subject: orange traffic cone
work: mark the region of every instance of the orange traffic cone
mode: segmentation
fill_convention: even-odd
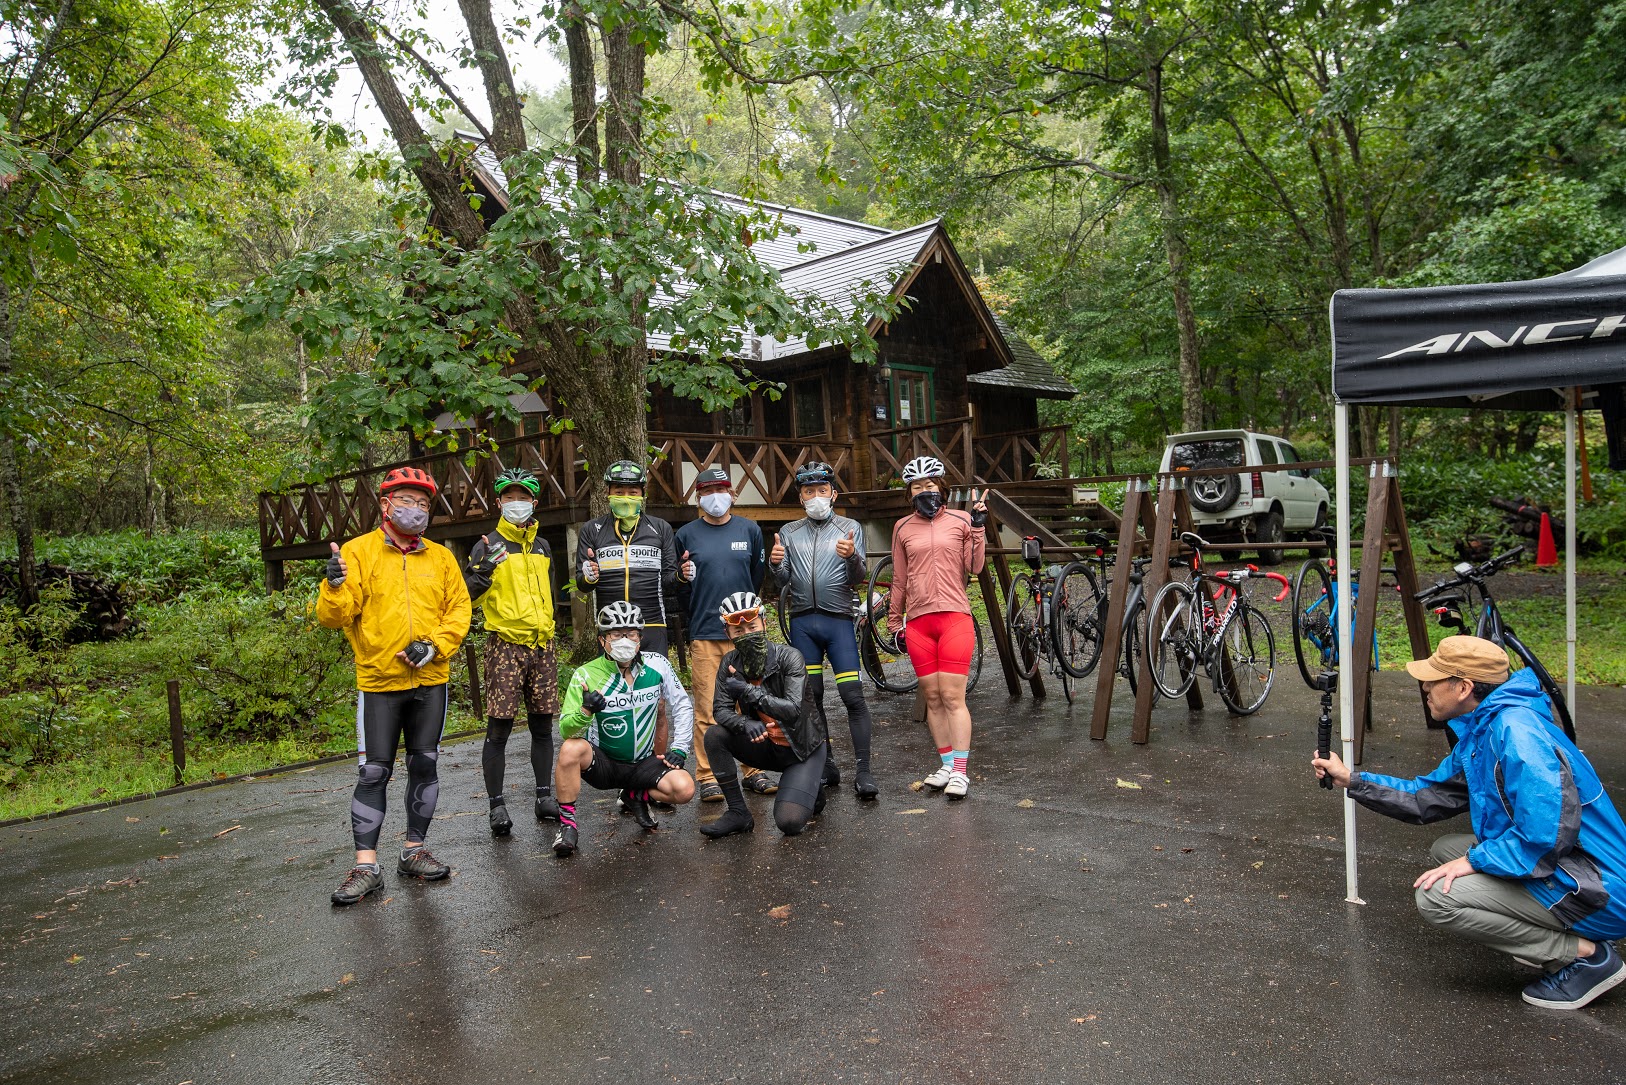
[[[1559,564],[1558,557],[1549,514],[1543,511],[1541,518],[1536,561],[1536,567],[1553,567]]]

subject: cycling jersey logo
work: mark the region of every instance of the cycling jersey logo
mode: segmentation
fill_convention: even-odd
[[[604,736],[611,739],[620,739],[626,735],[631,725],[630,717],[623,715],[615,715],[602,720],[599,725]]]

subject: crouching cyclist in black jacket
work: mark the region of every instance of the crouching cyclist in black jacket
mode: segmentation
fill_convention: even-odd
[[[751,831],[755,826],[738,779],[736,760],[761,769],[782,771],[774,807],[776,826],[786,835],[799,835],[824,805],[822,782],[828,749],[822,713],[813,711],[805,699],[806,669],[802,656],[792,647],[768,643],[760,598],[752,592],[738,592],[723,600],[719,611],[734,647],[720,662],[712,706],[715,725],[707,731],[704,741],[708,759],[727,802],[727,811],[715,822],[700,829],[710,838]]]

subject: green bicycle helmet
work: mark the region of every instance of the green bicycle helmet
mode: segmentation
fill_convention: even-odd
[[[505,469],[497,476],[494,483],[494,491],[500,495],[505,488],[515,485],[521,486],[531,494],[533,498],[540,498],[540,485],[533,473],[528,470],[518,467]]]
[[[609,466],[604,475],[604,482],[609,485],[631,485],[644,486],[646,482],[646,472],[641,466],[631,460],[618,460]]]

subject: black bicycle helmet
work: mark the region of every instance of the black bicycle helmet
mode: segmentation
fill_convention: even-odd
[[[607,485],[631,485],[644,486],[646,482],[646,473],[643,467],[630,460],[618,460],[610,465],[605,472],[603,479]]]
[[[836,480],[835,470],[830,464],[820,461],[811,461],[797,469],[795,476],[795,481],[798,486],[813,485],[823,483],[835,484]]]

